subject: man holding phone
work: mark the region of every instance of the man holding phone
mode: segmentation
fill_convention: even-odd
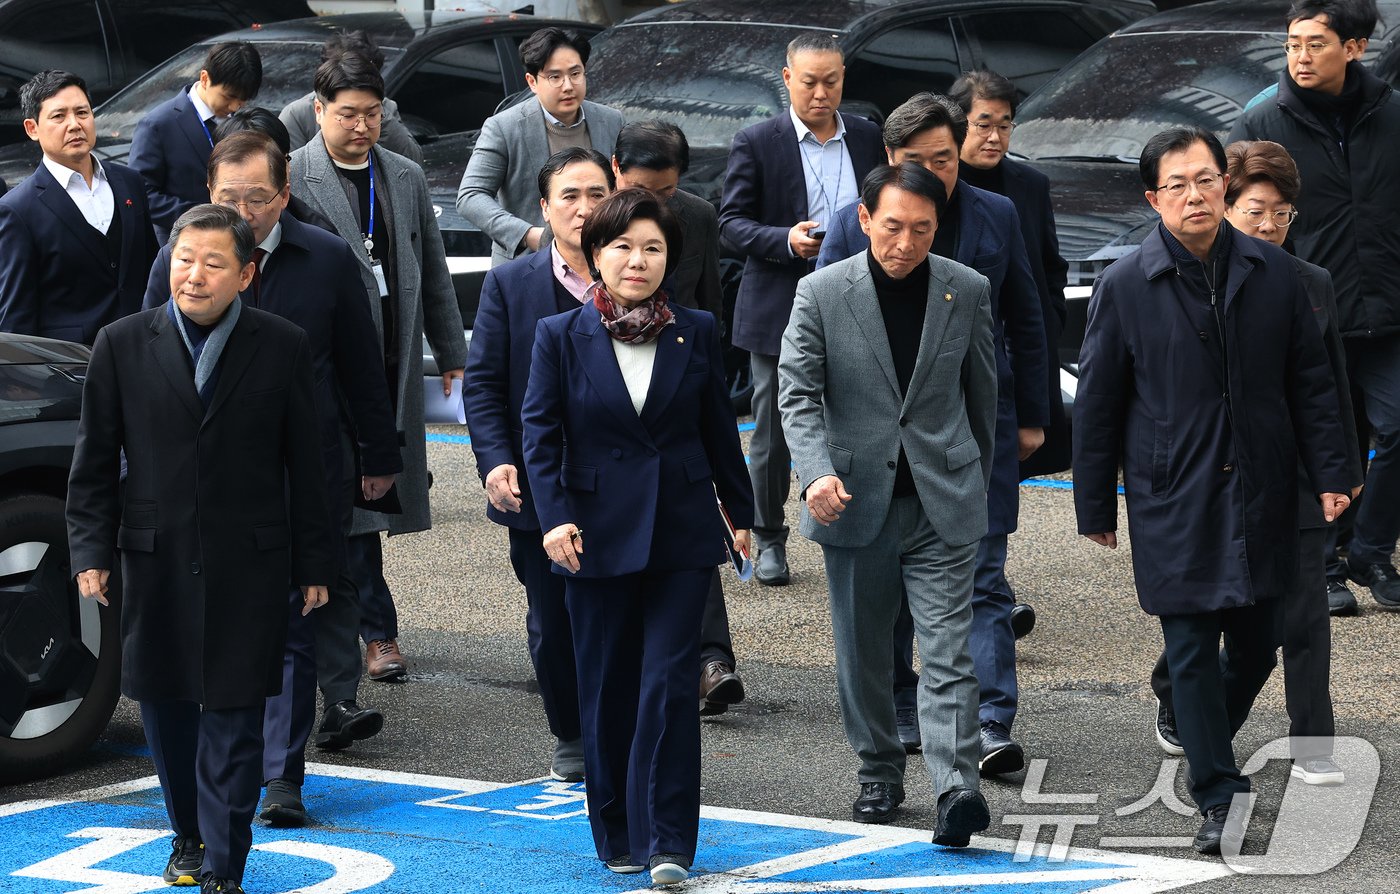
[[[828,223],[839,209],[858,200],[858,184],[883,157],[880,129],[867,119],[839,114],[845,68],[842,49],[828,34],[802,34],[789,44],[782,76],[790,97],[790,110],[740,131],[732,143],[720,211],[721,234],[747,258],[736,302],[731,339],[734,345],[750,352],[755,428],[750,446],[750,470],[756,502],[754,541],[758,551],[754,574],[761,583],[772,586],[789,583],[785,547],[788,531],[783,510],[791,487],[790,457],[777,412],[777,361],[799,278],[811,271]]]

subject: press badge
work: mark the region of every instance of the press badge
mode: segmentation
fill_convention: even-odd
[[[379,290],[379,297],[383,298],[388,297],[389,293],[387,282],[382,262],[374,262],[372,265],[372,271]]]

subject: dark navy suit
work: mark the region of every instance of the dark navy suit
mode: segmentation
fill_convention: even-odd
[[[140,177],[121,165],[109,162],[102,164],[114,196],[114,227],[120,227],[120,249],[114,252],[108,237],[92,226],[42,162],[30,177],[0,199],[0,331],[36,335],[92,345],[101,327],[141,309],[145,279],[156,251]]]
[[[558,738],[568,742],[580,738],[578,688],[572,636],[562,578],[551,573],[551,564],[542,547],[542,536],[523,455],[521,417],[537,323],[560,312],[549,246],[490,270],[485,279],[473,331],[474,348],[468,354],[463,393],[466,419],[482,483],[491,470],[505,463],[516,466],[522,506],[519,513],[503,512],[487,504],[487,517],[508,528],[511,564],[527,595],[527,640],[550,730]]]
[[[342,554],[357,469],[347,461],[346,441],[355,444],[360,475],[389,475],[403,470],[396,428],[382,364],[366,361],[381,354],[352,251],[343,239],[282,213],[281,243],[264,261],[257,304],[251,287],[240,295],[242,301],[293,322],[308,334],[328,502]],[[281,694],[268,699],[264,723],[264,780],[282,779],[301,784],[304,774],[304,749],[314,721],[317,665],[339,667],[353,654],[352,671],[321,675],[327,704],[355,698],[360,655],[357,643],[359,604],[338,585],[327,605],[306,618],[301,615],[302,599],[298,588],[290,594],[290,618]],[[170,247],[166,245],[152,268],[146,295],[147,307],[169,301]]]
[[[545,532],[570,522],[584,530],[580,572],[565,583],[577,657],[589,811],[598,857],[605,860],[628,854],[641,863],[659,852],[694,856],[698,832],[700,789],[699,719],[695,704],[701,616],[714,567],[726,561],[723,521],[716,505],[716,488],[737,527],[750,528],[753,515],[752,495],[728,395],[715,319],[710,314],[675,306],[675,323],[659,334],[652,378],[641,414],[635,410],[599,312],[591,305],[539,321],[522,415],[524,452],[540,526]]]
[[[1039,294],[1028,262],[1017,211],[1008,198],[960,182],[956,187],[958,218],[956,260],[989,278],[998,357],[999,399],[992,481],[988,491],[989,531],[978,550],[970,644],[981,693],[980,719],[1012,727],[1018,698],[1015,670],[1014,634],[1009,623],[1014,599],[1004,575],[1006,535],[1016,528],[1019,499],[1018,427],[1043,427],[1049,423],[1046,338]],[[857,203],[840,210],[829,228],[818,258],[819,268],[869,248],[869,239],[860,228]],[[902,659],[896,663],[896,698],[903,707],[916,689],[918,677],[911,669],[913,625],[906,606],[896,626],[896,646]]]
[[[145,182],[151,217],[159,243],[164,244],[174,223],[182,213],[194,205],[209,201],[208,190],[207,165],[213,146],[211,136],[214,128],[206,129],[188,94],[191,88],[187,86],[173,97],[152,109],[134,129],[128,159],[129,166],[140,173]]]

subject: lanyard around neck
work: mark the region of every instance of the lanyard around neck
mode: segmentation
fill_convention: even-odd
[[[194,107],[192,99],[191,105],[197,120],[205,134],[211,148],[212,149],[214,145],[214,141],[211,133],[208,128],[197,107]]]
[[[368,157],[368,178],[369,182],[368,191],[369,195],[368,204],[368,223],[366,237],[364,241],[364,245],[367,252],[372,252],[374,244],[373,240],[375,224],[375,183],[372,150]]]

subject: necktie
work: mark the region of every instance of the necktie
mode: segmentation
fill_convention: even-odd
[[[258,246],[254,252],[253,259],[255,267],[250,287],[252,292],[253,302],[253,307],[260,307],[260,291],[263,259],[267,256],[268,251]]]

